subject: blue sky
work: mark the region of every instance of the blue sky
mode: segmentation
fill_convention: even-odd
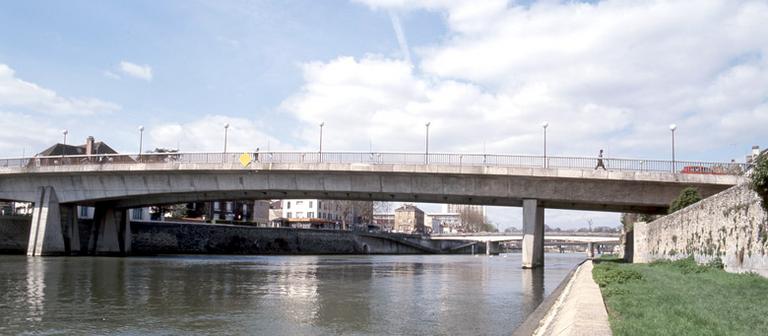
[[[292,115],[276,111],[279,104],[302,85],[301,63],[330,59],[340,55],[359,57],[372,53],[387,55],[399,52],[388,13],[368,10],[367,6],[340,1],[319,3],[311,1],[248,1],[230,2],[208,1],[139,1],[125,2],[103,1],[72,1],[68,2],[6,2],[0,11],[0,21],[6,29],[0,30],[0,62],[11,66],[17,77],[55,91],[63,97],[92,97],[119,104],[121,111],[99,116],[95,121],[103,127],[82,127],[82,122],[62,120],[62,128],[70,129],[70,137],[82,138],[92,134],[130,151],[135,125],[191,121],[203,115],[222,115],[264,120],[275,134],[288,133],[297,124]],[[423,44],[440,37],[444,31],[439,14],[420,11],[404,16],[406,29],[415,31],[409,38]],[[116,79],[106,73],[119,75],[118,64],[123,61],[152,67],[152,81],[137,80],[128,76]],[[48,138],[28,145],[34,150],[57,139]],[[286,143],[301,147],[301,142],[289,137],[279,137]],[[115,129],[106,125],[123,124],[126,129]]]
[[[39,151],[62,139],[61,129],[69,129],[69,142],[81,142],[90,134],[123,152],[136,152],[139,124],[146,127],[144,148],[177,147],[184,151],[218,151],[222,146],[222,125],[230,122],[230,149],[316,150],[319,121],[325,121],[326,150],[367,150],[371,143],[376,151],[422,151],[424,121],[430,121],[431,151],[536,154],[541,153],[541,121],[548,121],[549,155],[593,155],[603,147],[609,156],[665,159],[670,156],[668,124],[677,123],[677,158],[682,160],[741,161],[751,145],[767,146],[765,132],[768,116],[768,5],[763,1],[569,1],[355,0],[337,1],[8,1],[0,3],[0,128],[0,156],[14,156]],[[568,226],[581,225],[594,216],[596,224],[615,225],[617,217],[613,214],[552,212],[553,222]],[[492,220],[514,226],[519,222],[519,210],[493,209]]]

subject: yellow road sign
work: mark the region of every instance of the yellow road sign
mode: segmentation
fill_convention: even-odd
[[[239,162],[244,166],[242,167],[247,167],[253,160],[250,153],[242,153],[239,158]]]

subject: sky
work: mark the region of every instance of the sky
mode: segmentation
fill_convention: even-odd
[[[323,148],[328,151],[364,150],[422,152],[425,122],[430,121],[430,152],[542,154],[542,122],[547,121],[547,153],[552,156],[594,156],[601,147],[608,157],[669,159],[671,152],[669,124],[676,124],[676,156],[679,160],[742,161],[752,145],[768,146],[768,2],[728,0],[686,1],[607,0],[603,1],[406,0],[298,1],[3,1],[0,10],[0,158],[38,152],[63,139],[62,130],[68,129],[68,143],[82,143],[90,134],[121,152],[138,152],[139,125],[145,126],[144,148],[169,147],[187,151],[222,151],[224,123],[229,123],[229,150],[318,150],[319,122],[325,122]],[[593,220],[594,225],[618,226],[617,214],[547,210],[547,225],[573,229]],[[490,208],[489,217],[502,228],[521,225],[519,208]],[[429,210],[439,210],[438,205],[423,205]]]

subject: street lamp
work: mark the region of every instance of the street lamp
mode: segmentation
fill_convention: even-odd
[[[67,137],[68,131],[69,130],[66,129],[62,130],[63,138],[64,136],[63,144],[66,145],[67,141]]]
[[[542,126],[544,133],[544,166],[546,169],[548,165],[547,162],[547,129],[548,125],[549,125],[547,121],[544,121],[541,126]]]
[[[140,133],[139,149],[138,153],[140,157],[141,154],[143,149],[143,136],[144,126],[142,125],[143,126],[139,126],[138,129]]]
[[[323,133],[324,121],[319,124],[320,130],[319,149],[319,161],[322,162],[322,151]]]
[[[431,122],[426,122],[425,125],[426,129],[425,144],[425,163],[428,164],[429,162],[429,157],[428,159],[429,151],[429,127],[431,124]]]
[[[675,130],[677,129],[677,125],[672,123],[669,127],[669,128],[671,132],[672,148],[672,168],[671,168],[673,173],[676,171],[675,166]]]
[[[225,123],[224,126],[224,131],[225,129],[224,136],[224,153],[228,152],[227,151],[228,132],[228,129],[230,125],[229,123]]]

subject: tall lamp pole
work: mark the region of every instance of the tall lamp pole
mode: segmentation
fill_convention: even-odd
[[[677,129],[677,125],[672,123],[669,127],[669,128],[671,132],[671,137],[672,143],[671,141],[672,147],[672,167],[671,169],[673,173],[676,171],[675,162],[675,130]]]
[[[139,126],[138,129],[140,133],[139,145],[139,149],[138,153],[140,157],[141,154],[143,149],[143,136],[144,126],[142,125],[143,126]]]
[[[429,162],[429,156],[428,158],[429,152],[429,127],[431,124],[431,122],[426,122],[425,125],[426,129],[425,142],[425,163],[428,164]]]
[[[68,131],[69,130],[66,129],[62,130],[63,138],[64,136],[63,144],[66,145],[67,141],[67,137]]]
[[[319,161],[322,162],[322,152],[323,134],[323,129],[325,122],[324,124],[324,121],[319,124],[320,129],[319,148]]]
[[[542,126],[544,134],[544,168],[547,168],[548,164],[547,159],[547,131],[548,125],[549,125],[547,121],[542,122]]]
[[[228,129],[230,125],[229,123],[225,123],[224,128],[224,151],[222,152],[226,153],[227,151],[228,132]]]

